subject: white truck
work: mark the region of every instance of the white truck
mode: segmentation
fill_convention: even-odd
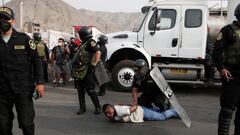
[[[134,72],[132,69],[133,62],[137,59],[145,59],[150,67],[154,64],[158,64],[160,70],[168,82],[175,83],[185,83],[204,84],[205,77],[206,49],[208,36],[214,39],[222,26],[226,24],[226,11],[220,10],[214,10],[210,11],[208,5],[207,1],[201,0],[150,0],[149,5],[142,7],[142,15],[139,20],[137,25],[132,32],[126,31],[107,34],[109,41],[107,45],[108,51],[108,57],[107,64],[108,69],[112,71],[112,82],[116,88],[126,90],[130,89],[133,80]]]

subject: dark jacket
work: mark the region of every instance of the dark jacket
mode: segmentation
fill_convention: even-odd
[[[33,91],[32,87],[34,83],[40,84],[43,83],[43,74],[42,63],[40,58],[37,52],[36,46],[29,36],[24,33],[17,32],[16,30],[13,30],[13,32],[7,44],[0,36],[0,93],[7,93],[12,92],[16,93],[29,92]]]
[[[240,66],[238,65],[229,65],[228,63],[224,63],[224,51],[231,45],[235,42],[236,42],[236,36],[234,31],[231,25],[235,25],[240,28],[240,23],[236,21],[234,21],[233,24],[231,24],[224,27],[221,30],[214,45],[213,56],[212,54],[214,63],[219,71],[224,68],[228,68],[232,69],[236,68],[238,71]],[[236,51],[240,51],[240,50],[236,50]]]

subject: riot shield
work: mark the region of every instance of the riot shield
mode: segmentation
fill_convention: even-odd
[[[97,80],[99,84],[99,86],[100,86],[108,82],[109,81],[109,77],[108,76],[104,65],[102,61],[99,61],[96,66],[95,71],[95,75]]]
[[[177,99],[174,93],[168,84],[160,71],[157,66],[153,66],[155,67],[151,70],[150,74],[153,79],[157,85],[167,98],[171,104],[174,109],[175,109],[179,116],[187,127],[189,128],[191,125],[191,121],[188,115],[184,109],[180,104]]]

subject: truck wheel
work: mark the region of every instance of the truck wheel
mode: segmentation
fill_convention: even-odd
[[[116,89],[117,90],[126,91],[130,91],[131,89],[132,84],[134,76],[134,69],[133,71],[132,67],[134,63],[134,61],[130,60],[124,60],[120,62],[116,65],[114,67],[112,71],[112,80],[113,84]]]

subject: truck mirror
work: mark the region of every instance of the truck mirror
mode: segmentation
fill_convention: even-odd
[[[145,6],[143,7],[142,7],[141,11],[143,14],[149,11],[150,7],[151,6]]]
[[[152,35],[154,35],[155,34],[157,29],[158,29],[157,26],[157,24],[161,23],[160,22],[160,18],[159,17],[161,13],[161,10],[157,10],[156,7],[153,15],[154,15],[154,31],[149,33]],[[159,11],[160,11],[160,12],[159,13]]]

